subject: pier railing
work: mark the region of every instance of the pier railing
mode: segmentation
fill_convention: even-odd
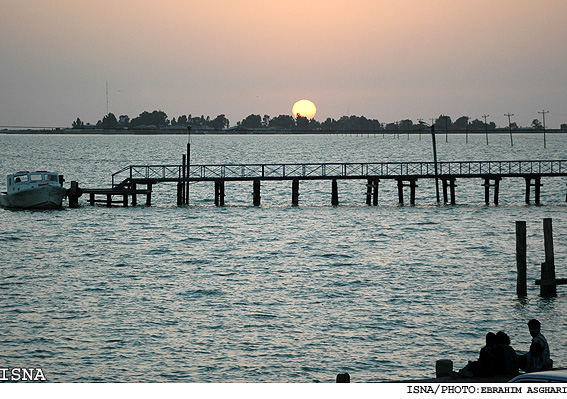
[[[437,163],[437,175],[434,162],[393,162],[359,163],[297,163],[275,164],[251,164],[181,165],[131,165],[120,170],[112,175],[112,187],[116,188],[131,182],[157,182],[177,181],[238,180],[252,180],[256,179],[269,180],[312,179],[359,179],[369,177],[388,179],[403,178],[446,177],[479,177],[495,175],[505,177],[533,175],[546,176],[567,176],[567,160],[525,160],[521,161],[454,161]]]

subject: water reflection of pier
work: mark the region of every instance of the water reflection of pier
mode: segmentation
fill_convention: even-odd
[[[223,207],[225,203],[225,183],[236,181],[251,181],[253,186],[253,204],[259,206],[261,202],[261,182],[278,181],[291,181],[291,205],[299,205],[299,181],[314,180],[330,180],[331,205],[339,205],[338,180],[365,180],[366,190],[366,204],[377,205],[379,184],[383,180],[393,180],[397,182],[399,203],[404,205],[404,188],[409,188],[409,204],[415,204],[417,182],[421,179],[435,179],[442,182],[443,203],[456,204],[456,179],[481,179],[484,190],[485,204],[491,204],[490,195],[492,190],[492,202],[497,206],[501,179],[512,177],[525,179],[525,202],[529,204],[533,186],[535,204],[540,204],[541,182],[542,178],[567,176],[567,160],[524,160],[520,161],[467,161],[437,162],[437,169],[434,162],[328,163],[250,164],[186,165],[184,161],[182,165],[133,165],[126,167],[112,175],[112,187],[108,189],[83,189],[84,193],[90,194],[90,202],[94,205],[96,195],[104,195],[106,199],[97,202],[128,204],[128,196],[131,196],[133,205],[137,205],[137,195],[146,195],[146,206],[151,204],[152,185],[160,183],[176,183],[177,191],[177,205],[189,204],[189,182],[213,182],[215,204]],[[113,201],[112,196],[121,196],[123,200]]]

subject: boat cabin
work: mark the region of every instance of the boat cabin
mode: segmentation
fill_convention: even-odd
[[[56,172],[38,171],[35,172],[23,171],[22,171],[7,175],[7,194],[13,194],[22,191],[46,185],[61,186],[63,185],[63,176]]]

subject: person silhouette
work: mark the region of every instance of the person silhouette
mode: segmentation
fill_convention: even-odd
[[[529,352],[520,357],[520,365],[523,370],[527,372],[542,371],[552,369],[552,361],[550,357],[550,352],[548,342],[541,332],[541,323],[536,319],[532,319],[527,323],[532,339]]]

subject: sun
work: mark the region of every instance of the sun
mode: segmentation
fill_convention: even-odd
[[[317,111],[315,104],[309,100],[303,99],[298,101],[293,105],[292,110],[293,117],[295,118],[299,115],[308,119],[312,119],[315,115]]]

